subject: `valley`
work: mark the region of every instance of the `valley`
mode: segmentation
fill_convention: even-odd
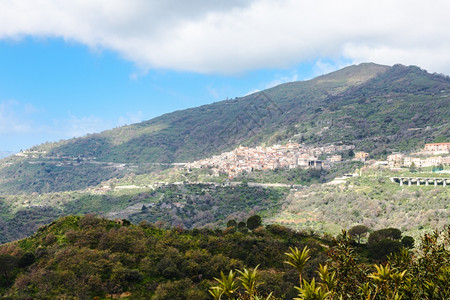
[[[440,75],[430,74],[416,67],[361,64],[304,82],[289,83],[243,97],[164,115],[154,119],[74,139],[39,145],[0,160],[0,297],[35,298],[57,297],[147,299],[205,299],[225,289],[221,280],[232,280],[222,272],[240,272],[239,283],[250,266],[265,283],[258,287],[259,294],[291,299],[298,294],[299,276],[306,279],[300,287],[310,288],[317,280],[323,288],[328,266],[335,273],[327,280],[339,284],[339,289],[328,288],[336,294],[344,291],[350,300],[364,293],[380,293],[377,284],[368,285],[368,280],[391,266],[405,272],[394,274],[403,296],[421,300],[429,291],[428,281],[436,285],[435,294],[446,295],[449,285],[440,279],[449,275],[444,262],[448,259],[448,226],[450,222],[450,108],[450,78]],[[301,266],[289,268],[285,259],[305,259]],[[245,289],[235,288],[242,296]],[[433,272],[422,271],[432,266]]]
[[[420,68],[397,65],[390,67],[368,63],[350,67],[307,81],[287,83],[243,97],[167,114],[154,119],[74,139],[39,145],[0,160],[1,243],[24,237],[55,218],[71,214],[79,215],[94,213],[113,219],[128,219],[135,223],[147,221],[188,228],[224,226],[229,219],[243,220],[252,214],[263,215],[265,222],[283,224],[297,230],[313,230],[318,233],[338,234],[340,230],[360,223],[374,230],[394,225],[408,234],[415,236],[449,222],[448,198],[448,164],[450,80],[447,76],[428,73]],[[429,178],[428,185],[421,178]]]

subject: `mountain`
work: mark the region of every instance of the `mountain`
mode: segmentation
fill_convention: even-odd
[[[6,159],[0,162],[0,193],[40,192],[63,191],[95,185],[110,178],[121,177],[131,173],[147,172],[152,163],[186,162],[231,150],[239,145],[255,146],[262,144],[268,145],[290,141],[312,144],[334,143],[356,145],[356,149],[369,152],[372,157],[381,157],[394,151],[409,150],[420,147],[425,143],[443,141],[450,137],[449,126],[450,77],[429,73],[417,67],[397,65],[391,67],[368,63],[350,67],[306,81],[286,83],[261,92],[242,97],[166,114],[147,121],[57,143],[44,144],[29,150],[37,154]]]

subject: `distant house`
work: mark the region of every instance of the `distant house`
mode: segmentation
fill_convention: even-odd
[[[362,151],[360,151],[355,153],[355,160],[363,161],[367,160],[366,159],[369,155],[369,153]]]
[[[409,167],[411,167],[413,165],[416,167],[422,167],[423,162],[425,161],[418,157],[405,157],[404,160],[404,166]]]
[[[394,167],[399,167],[403,166],[403,162],[405,157],[405,155],[400,153],[393,153],[395,154],[388,155],[387,158],[388,163],[389,167],[393,168]]]
[[[330,157],[329,160],[331,162],[338,162],[342,161],[342,155],[334,155]]]
[[[427,152],[436,154],[441,153],[450,153],[450,143],[428,143],[430,144],[425,144],[424,151]]]
[[[301,168],[307,168],[313,166],[314,166],[314,164],[310,162],[318,161],[318,158],[310,155],[300,155],[298,156],[297,165]]]
[[[308,167],[311,168],[319,169],[323,167],[323,162],[319,160],[313,160],[308,162]]]
[[[443,163],[443,158],[440,156],[436,156],[438,157],[430,157],[426,158],[424,163],[422,163],[422,166],[425,167],[431,166],[435,166],[439,165]]]
[[[448,157],[443,157],[443,164],[446,165],[450,165],[450,156],[446,156]]]

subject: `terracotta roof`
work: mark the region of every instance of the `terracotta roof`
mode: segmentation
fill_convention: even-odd
[[[450,145],[450,142],[445,142],[447,143],[430,143],[424,145],[426,146],[431,146],[446,145]]]

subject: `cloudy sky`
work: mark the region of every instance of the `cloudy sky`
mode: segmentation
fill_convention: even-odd
[[[431,72],[450,74],[450,1],[446,0],[339,0],[292,1],[286,0],[192,0],[186,1],[162,0],[64,0],[2,0],[0,4],[0,150],[18,151],[39,143],[74,137],[152,118],[167,112],[236,97],[289,81],[308,79],[354,63],[371,62],[390,65],[398,63],[419,66]]]

